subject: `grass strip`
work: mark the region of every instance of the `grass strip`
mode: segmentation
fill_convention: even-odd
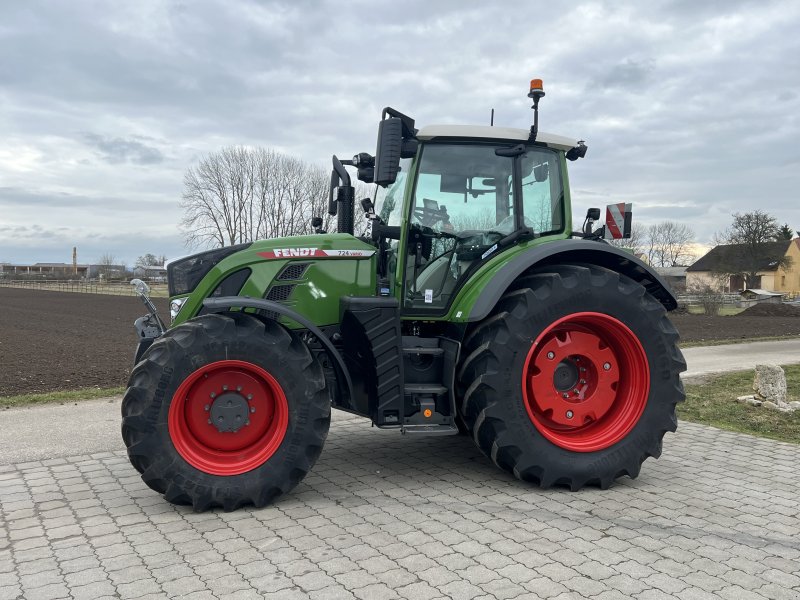
[[[53,403],[61,403],[103,398],[122,395],[125,390],[124,386],[114,388],[90,388],[75,390],[59,391],[35,394],[28,394],[5,397],[0,397],[0,405],[5,409],[16,407],[38,404]]]
[[[704,384],[686,384],[686,402],[678,405],[678,417],[683,420],[705,424],[724,429],[792,443],[800,444],[800,411],[786,413],[740,403],[736,401],[737,397],[753,393],[752,388],[754,370],[726,374],[709,378]],[[788,401],[800,400],[800,365],[783,366],[787,379]]]

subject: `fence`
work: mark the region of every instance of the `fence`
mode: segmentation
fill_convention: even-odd
[[[4,287],[66,292],[98,294],[131,296],[135,295],[133,288],[128,282],[99,282],[76,280],[54,281],[28,280],[0,280],[0,288]],[[152,297],[168,297],[167,284],[149,283]]]
[[[679,307],[680,306],[684,306],[701,305],[706,295],[700,294],[680,294],[676,296]],[[737,306],[742,297],[738,294],[726,294],[714,294],[715,296],[719,296],[721,299],[721,304],[727,306]]]

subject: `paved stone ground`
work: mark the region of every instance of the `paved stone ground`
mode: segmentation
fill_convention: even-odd
[[[182,598],[193,599],[305,598],[424,599],[441,598],[592,598],[596,600],[676,598],[800,598],[800,525],[798,493],[800,447],[683,423],[676,435],[668,435],[665,453],[659,461],[648,460],[638,480],[623,480],[610,490],[542,491],[515,480],[493,467],[464,437],[414,438],[370,428],[364,420],[338,415],[319,463],[294,493],[270,508],[196,514],[168,503],[145,487],[121,451],[0,466],[0,599]]]

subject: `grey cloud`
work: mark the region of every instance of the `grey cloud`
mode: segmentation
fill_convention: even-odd
[[[134,138],[111,138],[88,132],[84,132],[80,136],[87,144],[95,148],[101,157],[110,164],[119,164],[128,162],[140,165],[151,165],[163,162],[164,157],[161,151]]]
[[[640,60],[628,58],[623,61],[605,69],[593,82],[593,85],[587,89],[587,93],[592,93],[594,85],[606,89],[639,90],[646,84],[655,69],[655,61],[652,59],[644,59]]]
[[[490,108],[497,110],[497,124],[528,128],[531,116],[525,88],[530,77],[542,76],[547,90],[539,119],[543,129],[588,140],[588,158],[569,165],[577,218],[582,218],[586,207],[624,198],[635,203],[635,219],[645,222],[669,217],[671,204],[691,208],[692,227],[705,239],[726,224],[719,219],[759,202],[783,221],[800,224],[797,196],[800,150],[794,143],[800,133],[796,91],[800,86],[800,5],[775,1],[576,2],[571,4],[509,3],[499,8],[474,0],[339,3],[331,1],[115,3],[97,5],[35,2],[0,3],[0,84],[3,88],[3,120],[0,124],[0,158],[11,156],[8,170],[0,163],[0,219],[6,227],[24,224],[34,206],[38,221],[50,228],[68,225],[66,232],[94,244],[103,227],[121,239],[145,218],[167,243],[179,248],[177,203],[183,173],[197,158],[230,143],[271,146],[328,167],[331,155],[373,150],[380,109],[389,104],[415,117],[420,125],[438,122],[487,123]],[[154,247],[131,248],[128,261]]]

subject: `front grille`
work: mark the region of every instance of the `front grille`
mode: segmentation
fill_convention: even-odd
[[[269,290],[265,298],[268,300],[278,302],[283,302],[289,299],[295,287],[295,284],[287,284],[283,285],[273,285]]]
[[[309,265],[309,263],[293,263],[286,266],[277,277],[277,280],[297,280],[301,279]]]

